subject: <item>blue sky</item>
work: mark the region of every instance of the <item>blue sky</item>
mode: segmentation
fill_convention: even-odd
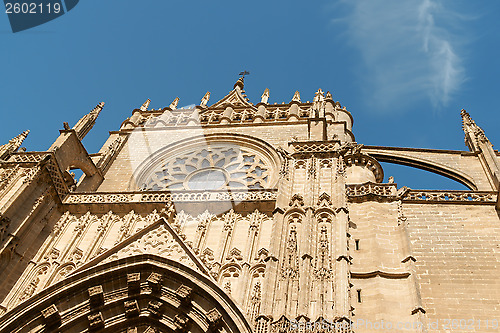
[[[26,129],[32,130],[25,144],[28,150],[46,150],[57,137],[64,121],[73,124],[100,101],[106,102],[106,106],[93,130],[84,141],[89,153],[96,152],[105,141],[109,130],[116,130],[132,111],[150,97],[152,108],[168,106],[175,97],[180,96],[180,105],[198,104],[207,90],[211,92],[211,104],[231,90],[239,72],[245,69],[252,73],[245,79],[245,89],[251,101],[257,104],[265,87],[270,89],[270,102],[289,102],[297,89],[303,100],[312,100],[316,89],[329,90],[354,116],[354,133],[358,142],[363,144],[465,150],[459,112],[463,108],[467,109],[492,142],[499,144],[497,97],[500,80],[500,23],[498,19],[500,1],[385,0],[291,1],[256,1],[246,2],[224,1],[194,1],[128,0],[112,1],[82,0],[74,9],[57,19],[30,30],[12,34],[6,13],[0,14],[1,64],[0,108],[4,121],[0,137],[2,143]],[[387,168],[386,173],[394,173],[399,184],[414,187],[463,188],[448,181],[437,182],[414,176],[405,176]]]

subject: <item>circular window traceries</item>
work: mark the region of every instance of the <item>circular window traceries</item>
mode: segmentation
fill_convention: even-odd
[[[249,188],[258,189],[267,187],[270,176],[270,171],[263,159],[256,153],[239,146],[226,144],[219,144],[201,147],[163,161],[146,179],[140,188],[144,190],[174,190],[178,189],[193,190],[217,190],[225,188]]]

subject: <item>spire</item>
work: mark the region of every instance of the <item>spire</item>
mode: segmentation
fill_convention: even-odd
[[[330,100],[332,100],[332,95],[330,91],[327,91],[325,99]]]
[[[82,117],[76,124],[73,128],[75,130],[78,137],[81,140],[85,137],[92,128],[94,125],[96,120],[104,106],[105,102],[101,102],[89,113]]]
[[[475,122],[471,117],[468,112],[463,108],[461,111],[462,122],[462,126],[465,136],[465,143],[468,147],[470,151],[479,151],[479,142],[489,142],[489,141],[484,132]]]
[[[151,101],[150,99],[147,99],[142,105],[140,108],[141,111],[147,111]]]
[[[175,110],[177,108],[179,100],[179,97],[176,97],[170,105],[171,106],[169,106],[171,110]]]
[[[4,160],[8,159],[11,154],[17,152],[17,151],[20,147],[28,135],[30,131],[28,130],[27,130],[13,138],[6,144],[0,146],[0,160]]]
[[[292,97],[292,101],[299,102],[299,103],[301,102],[300,95],[299,91],[296,91],[294,94],[293,99]]]
[[[210,92],[208,90],[207,92],[202,99],[200,103],[200,106],[205,107],[206,107],[207,104],[209,100],[210,96]]]
[[[263,103],[267,104],[268,102],[268,98],[269,100],[270,93],[268,88],[266,88],[261,97],[261,103]]]

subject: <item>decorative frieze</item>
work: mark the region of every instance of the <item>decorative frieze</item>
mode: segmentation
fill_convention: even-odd
[[[273,189],[266,190],[232,190],[231,192],[223,191],[194,191],[164,192],[155,192],[151,191],[145,192],[138,192],[95,194],[72,193],[68,195],[64,201],[65,204],[105,204],[128,203],[141,203],[145,202],[152,203],[181,202],[195,202],[218,201],[276,201],[277,191]]]

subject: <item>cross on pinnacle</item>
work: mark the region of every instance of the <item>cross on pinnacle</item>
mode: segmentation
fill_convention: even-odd
[[[251,73],[245,70],[244,71],[239,73],[240,76],[241,74],[242,78],[243,80],[245,76],[245,75],[249,75]]]

